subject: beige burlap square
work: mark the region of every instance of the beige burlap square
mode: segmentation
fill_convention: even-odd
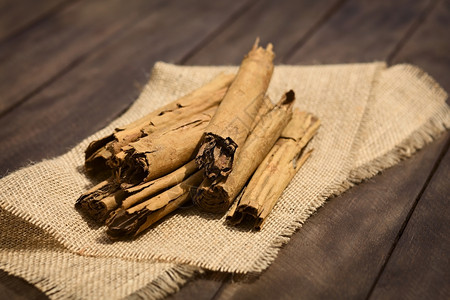
[[[268,93],[270,97],[276,100],[286,89],[294,89],[297,95],[297,107],[315,114],[322,120],[322,127],[308,147],[315,148],[314,153],[287,188],[261,232],[248,231],[225,226],[223,217],[198,212],[194,207],[178,211],[133,242],[109,242],[102,227],[86,222],[73,207],[74,200],[92,184],[80,170],[83,163],[83,151],[89,142],[110,132],[113,128],[127,123],[188,92],[204,83],[220,72],[235,72],[237,67],[183,67],[158,62],[154,68],[149,83],[130,110],[103,130],[88,138],[66,154],[25,168],[0,179],[0,206],[3,212],[1,227],[22,222],[20,226],[9,226],[10,234],[0,242],[0,266],[11,273],[24,277],[57,298],[71,295],[82,298],[95,298],[103,296],[97,290],[112,291],[109,296],[116,298],[135,292],[159,297],[173,291],[189,277],[202,268],[238,273],[259,272],[267,268],[275,258],[281,245],[289,240],[290,235],[331,195],[340,194],[353,184],[367,178],[407,157],[450,126],[450,113],[445,101],[447,95],[429,76],[413,66],[401,65],[388,68],[382,63],[318,66],[276,66]],[[91,273],[93,283],[85,282],[77,276],[59,276],[58,271],[68,270]],[[34,243],[18,246],[14,237],[21,234],[18,227],[29,228],[26,232]],[[25,264],[30,260],[48,264],[47,269]]]

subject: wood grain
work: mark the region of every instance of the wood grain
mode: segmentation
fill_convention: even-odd
[[[45,19],[65,6],[72,1],[66,0],[43,0],[39,1],[31,0],[23,0],[19,1],[15,0],[0,0],[0,42],[12,37],[20,33],[41,20]]]
[[[450,1],[441,0],[429,15],[423,21],[423,23],[407,42],[394,59],[392,63],[413,63],[422,68],[437,80],[443,87],[446,91],[450,91],[450,74],[449,70],[450,62],[450,45],[449,41],[450,33]]]
[[[450,233],[448,229],[449,182],[450,154],[448,150],[449,137],[447,139],[447,146],[446,153],[438,168],[412,213],[411,219],[405,224],[406,228],[400,232],[401,236],[374,287],[370,298],[380,299],[401,297],[411,299],[448,299],[450,295],[450,261],[448,253],[450,253]],[[450,89],[449,63],[450,44],[441,38],[450,24],[450,6],[448,1],[439,1],[438,5],[425,20],[423,24],[399,52],[393,62],[413,62],[422,67],[436,78],[445,89]]]
[[[410,0],[386,1],[376,1],[365,0],[361,1],[347,1],[311,39],[290,57],[286,58],[285,62],[291,64],[313,64],[363,62],[370,62],[376,60],[386,60],[403,37],[407,34],[410,27],[414,26],[423,11],[432,4],[432,0],[424,0],[420,1]]]
[[[330,6],[305,0],[279,3],[249,1],[235,6],[226,3],[197,0],[188,4],[166,0],[159,9],[102,44],[64,72],[55,74],[52,80],[33,95],[23,104],[0,120],[0,176],[26,164],[28,160],[36,160],[61,154],[85,137],[101,128],[126,109],[138,94],[155,60],[204,64],[237,63],[255,36],[260,33],[263,42],[274,41],[280,63],[331,63],[393,59],[393,63],[406,61],[417,64],[435,77],[445,87],[450,87],[448,53],[448,2],[442,1],[434,8],[434,0],[412,1],[349,1],[345,3],[330,1]],[[447,134],[411,158],[330,201],[314,215],[280,252],[279,256],[269,269],[258,278],[243,279],[223,274],[210,273],[184,287],[172,299],[246,299],[250,298],[275,299],[367,297],[374,283],[373,298],[397,298],[406,288],[413,299],[429,296],[448,296],[448,234],[446,230],[448,190],[444,185],[448,182],[448,161],[435,175],[420,201],[397,245],[396,243],[417,200],[427,183],[449,138]],[[27,284],[20,279],[0,274],[0,296],[33,298],[43,295],[38,292],[27,291]],[[419,270],[423,273],[420,282],[414,277]],[[15,280],[19,283],[13,288],[6,283]],[[410,280],[414,286],[402,280]]]
[[[448,226],[450,213],[450,152],[447,152],[418,203],[393,253],[372,294],[370,299],[450,299],[450,227]]]
[[[447,138],[443,137],[413,158],[351,190],[346,194],[330,201],[294,236],[271,267],[258,279],[251,283],[229,283],[222,289],[218,299],[275,298],[295,299],[300,298],[366,298],[380,270],[389,256],[391,248],[408,214],[434,166]],[[415,3],[415,14],[410,10],[402,19],[405,24],[394,22],[387,27],[379,26],[380,19],[397,20],[400,6],[407,3],[398,3],[399,7],[390,7],[393,10],[381,9],[385,4],[361,5],[359,10],[354,10],[359,4],[355,1],[347,3],[311,39],[317,52],[311,51],[311,56],[294,55],[290,62],[297,59],[303,62],[313,62],[312,57],[330,62],[363,61],[370,58],[387,59],[405,35],[409,33],[411,27],[429,6],[430,2]],[[316,43],[333,34],[338,38],[344,36],[347,44],[354,46],[350,52],[344,44],[324,50]],[[380,45],[376,47],[369,46],[373,41],[363,37],[372,34]],[[350,24],[357,29],[354,35],[346,24]],[[336,32],[339,27],[343,32]],[[300,48],[299,53],[306,53]]]
[[[282,250],[276,260],[259,278],[249,283],[227,283],[216,299],[363,299],[367,296],[380,268],[386,259],[400,229],[436,160],[436,153],[442,150],[445,140],[445,136],[438,141],[408,160],[401,163],[377,176],[368,182],[355,187],[339,197],[330,200],[311,217]]]
[[[204,275],[199,278],[196,278],[192,281],[183,286],[180,292],[170,295],[166,300],[182,300],[186,299],[205,300],[213,299],[218,293],[224,281],[227,281],[231,279],[231,274],[227,273],[213,272],[209,271]]]
[[[148,78],[149,72],[156,60],[174,61],[179,59],[193,48],[237,11],[245,2],[234,5],[220,1],[214,2],[203,0],[197,0],[181,3],[164,1],[160,8],[133,26],[129,31],[93,52],[85,60],[38,93],[21,106],[0,119],[0,141],[0,151],[4,151],[0,159],[0,174],[4,174],[27,164],[29,160],[38,161],[44,158],[56,156],[65,152],[84,138],[97,131],[114,119],[130,105],[138,95],[141,88]]]
[[[260,37],[262,46],[269,42],[274,45],[274,49],[276,54],[275,63],[279,63],[282,57],[286,55],[298,41],[304,38],[332,11],[343,1],[337,0],[316,1],[312,0],[292,1],[277,1],[265,0],[257,3],[251,7],[238,19],[227,27],[207,44],[192,55],[184,59],[183,63],[195,65],[197,64],[206,65],[233,64],[238,65],[253,43],[256,37]]]
[[[81,1],[64,9],[46,19],[23,34],[14,39],[0,45],[0,62],[2,66],[0,70],[0,93],[2,97],[0,104],[0,116],[4,114],[40,91],[61,75],[67,72],[85,59],[88,54],[95,49],[103,46],[106,41],[115,37],[135,23],[144,18],[163,4],[161,0],[155,1],[137,0],[131,1],[125,5],[123,1],[117,0],[112,0],[107,3],[103,0]]]

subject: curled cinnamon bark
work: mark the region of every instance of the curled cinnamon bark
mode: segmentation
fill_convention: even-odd
[[[241,198],[234,204],[232,209],[227,213],[227,220],[234,225],[239,224],[245,218],[253,220],[255,230],[260,230],[268,216],[286,187],[311,154],[312,150],[304,152],[305,147],[317,131],[320,125],[320,121],[314,116],[305,112],[295,111],[291,121],[286,127],[278,140],[264,160],[258,168],[250,180]]]
[[[108,227],[107,232],[108,236],[112,239],[116,239],[136,236],[162,218],[176,209],[190,199],[190,192],[191,188],[196,186],[202,181],[203,177],[202,171],[198,171],[181,183],[162,193],[126,210],[124,209],[119,209],[107,222]]]
[[[155,179],[175,170],[192,159],[195,154],[204,131],[204,130],[214,114],[216,108],[214,107],[206,111],[192,117],[187,121],[183,120],[169,127],[142,138],[124,147],[122,155],[117,155],[116,159],[120,160],[123,156],[123,161],[118,161],[120,181],[126,184],[134,185]]]
[[[235,79],[228,90],[215,115],[206,129],[202,144],[196,157],[196,161],[200,168],[204,169],[206,178],[215,179],[221,177],[226,177],[231,171],[236,150],[243,145],[251,129],[252,124],[262,103],[273,72],[273,62],[274,54],[272,50],[272,45],[268,44],[267,48],[258,47],[258,39],[252,49],[244,59],[241,64]]]
[[[75,204],[75,207],[95,220],[99,222],[103,222],[106,219],[110,212],[118,206],[122,199],[122,192],[120,191],[119,184],[111,178],[98,184],[79,197]]]
[[[209,212],[216,213],[221,213],[228,209],[233,201],[245,185],[247,181],[270,150],[291,118],[292,114],[292,106],[295,99],[295,95],[293,91],[288,91],[282,98],[276,106],[265,115],[261,119],[249,136],[242,148],[237,152],[237,159],[230,174],[226,178],[222,178],[213,181],[206,177],[199,187],[196,194],[193,199],[194,203],[202,209]]]
[[[118,212],[117,208],[125,210],[144,201],[154,195],[172,187],[180,183],[198,170],[196,163],[192,160],[175,171],[157,179],[126,189],[120,189],[119,184],[112,179],[102,182],[81,196],[76,202],[75,206],[89,216],[98,222],[102,223],[108,218],[112,217]]]
[[[178,169],[164,176],[151,181],[147,182],[141,184],[124,190],[125,198],[122,202],[121,209],[127,209],[133,206],[142,202],[149,197],[175,185],[180,183],[188,177],[198,170],[197,166],[194,160],[192,160]]]
[[[225,74],[220,74],[210,82],[189,94],[160,108],[140,119],[124,127],[116,129],[113,134],[92,142],[87,148],[85,152],[85,170],[89,175],[96,176],[109,172],[111,167],[110,163],[113,156],[121,151],[121,148],[146,136],[155,131],[171,125],[182,120],[186,120],[193,116],[210,108],[218,105],[223,98],[229,86],[234,79],[235,75]]]

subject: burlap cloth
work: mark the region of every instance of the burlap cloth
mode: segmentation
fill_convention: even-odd
[[[0,215],[2,236],[0,244],[0,268],[28,280],[53,298],[120,298],[129,295],[146,295],[152,297],[161,297],[176,290],[190,277],[204,269],[241,273],[259,272],[267,268],[275,258],[280,248],[311,214],[331,196],[342,193],[353,184],[367,178],[409,156],[450,126],[450,111],[445,102],[447,95],[431,78],[422,71],[410,65],[399,65],[388,68],[383,63],[319,66],[276,66],[268,93],[270,97],[277,100],[286,89],[294,89],[297,96],[296,106],[316,114],[322,120],[322,127],[308,147],[315,149],[312,156],[292,181],[277,204],[261,232],[254,232],[224,225],[224,217],[202,213],[193,207],[180,210],[137,239],[131,242],[109,242],[102,227],[86,221],[73,207],[78,196],[93,184],[82,174],[83,152],[89,142],[110,133],[114,127],[128,123],[160,106],[181,96],[204,83],[220,72],[235,72],[237,67],[182,67],[158,62],[154,68],[149,82],[136,102],[126,113],[103,130],[88,138],[64,155],[32,165],[0,179]]]

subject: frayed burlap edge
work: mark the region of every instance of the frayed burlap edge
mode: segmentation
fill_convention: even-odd
[[[155,280],[154,279],[151,283],[128,296],[124,299],[160,299],[179,291],[181,287],[189,281],[193,280],[197,276],[204,273],[204,270],[200,268],[195,266],[184,265],[180,265],[166,272]]]
[[[178,265],[158,277],[145,286],[125,297],[125,299],[161,299],[169,295],[177,292],[189,281],[204,273],[204,270],[198,267],[189,265]],[[0,268],[10,275],[22,278],[34,286],[51,299],[67,299],[67,295],[60,286],[32,273],[24,274],[22,269],[18,269],[12,265],[8,265],[0,264]]]
[[[411,157],[415,153],[422,148],[436,139],[450,128],[450,116],[447,104],[444,101],[436,115],[432,117],[398,145],[383,155],[362,166],[350,171],[346,180],[342,182],[335,182],[330,185],[323,194],[319,196],[313,201],[308,209],[303,212],[299,217],[283,230],[264,254],[256,261],[254,269],[247,274],[249,277],[254,276],[263,271],[274,261],[283,245],[287,244],[294,233],[301,228],[306,220],[321,207],[325,204],[327,200],[340,195],[352,187],[376,175],[382,171],[395,165],[401,161]],[[448,95],[443,89],[432,77],[422,70],[412,65],[408,65],[424,83],[439,94],[446,96]],[[358,148],[363,142],[357,135],[350,156],[354,155]],[[379,82],[379,75],[383,70],[382,68],[375,77],[372,86],[372,92]],[[364,114],[360,125],[360,129],[366,125],[364,121]],[[375,97],[373,92],[370,97]]]
[[[310,207],[306,210],[294,221],[283,230],[268,249],[255,263],[254,267],[248,275],[257,274],[264,270],[274,261],[283,245],[287,243],[295,232],[302,227],[303,223],[319,208],[325,204],[327,199],[341,194],[353,186],[377,174],[381,171],[394,165],[400,161],[410,157],[420,149],[434,140],[444,131],[450,127],[450,117],[448,113],[448,108],[444,102],[438,114],[431,118],[423,125],[402,142],[393,149],[384,155],[352,171],[345,175],[349,178],[343,182],[333,182],[325,192],[310,203]],[[195,277],[195,276],[204,272],[201,268],[194,266],[179,265],[178,266],[127,297],[132,299],[149,297],[159,299],[178,291],[184,284]],[[48,282],[43,281],[37,278],[33,279],[27,278],[31,284],[38,286],[44,293],[52,298],[58,299],[62,297],[58,288]],[[421,78],[433,90],[438,89],[442,90],[439,86],[432,78],[422,71]],[[45,226],[31,217],[36,225],[41,226],[46,230],[50,229]],[[16,211],[15,214],[29,221],[30,216],[24,216]],[[9,273],[16,275],[21,273],[11,270]],[[373,85],[374,87],[379,76],[375,76]],[[230,270],[220,269],[220,271],[230,272]],[[354,143],[359,143],[356,138]],[[11,206],[9,209],[15,210]]]
[[[310,207],[301,213],[298,219],[295,220],[283,230],[268,249],[266,253],[261,255],[261,258],[257,259],[254,266],[248,271],[233,270],[226,267],[219,267],[197,261],[192,261],[188,259],[183,259],[177,258],[177,263],[183,264],[194,265],[198,268],[202,268],[214,271],[242,274],[252,274],[259,273],[268,268],[275,259],[281,247],[289,241],[291,235],[302,226],[305,220],[321,206],[331,196],[335,195],[336,187],[340,187],[342,178],[348,177],[348,171],[351,167],[350,162],[348,158],[345,167],[335,176],[341,178],[331,183],[328,188],[324,191],[323,196],[310,203]],[[39,219],[32,216],[25,212],[18,211],[15,207],[7,204],[4,207],[13,214],[27,221],[40,227],[53,236],[58,236],[54,230]],[[71,252],[82,256],[99,257],[111,257],[100,251],[92,251],[88,254],[82,253],[71,246],[62,238],[61,243]],[[128,259],[145,260],[151,260],[157,262],[168,262],[173,258],[159,255],[151,255],[153,256],[144,258],[137,256],[129,256]],[[375,83],[378,79],[381,71],[385,70],[385,63],[379,62],[381,66],[376,72],[372,80],[371,91]],[[372,97],[372,92],[369,92],[369,97]],[[352,153],[348,155],[351,157]]]

